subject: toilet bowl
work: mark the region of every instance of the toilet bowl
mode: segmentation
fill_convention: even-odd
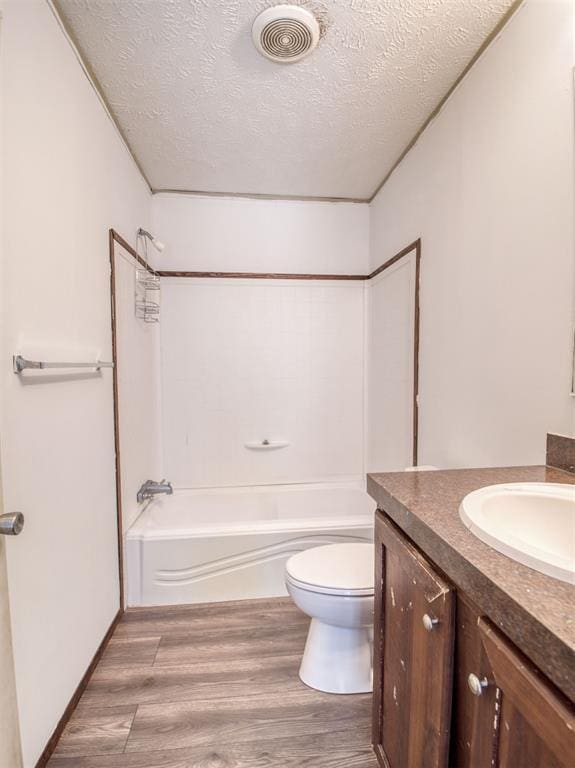
[[[324,692],[341,694],[364,693],[372,691],[373,606],[374,602],[374,548],[372,543],[344,543],[313,548],[292,556],[286,563],[286,585],[289,593],[297,606],[310,617],[311,621],[299,673],[300,679],[308,686]]]

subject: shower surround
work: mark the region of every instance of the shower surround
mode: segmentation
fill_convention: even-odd
[[[162,439],[165,475],[175,485],[175,496],[150,503],[127,533],[128,605],[170,604],[285,595],[284,567],[287,557],[310,547],[338,542],[371,540],[374,508],[364,489],[364,414],[366,287],[359,281],[249,280],[162,278],[161,363]]]
[[[369,541],[372,537],[374,508],[365,492],[364,474],[371,459],[381,461],[366,438],[365,421],[367,399],[390,397],[395,404],[394,418],[386,418],[386,438],[392,449],[383,464],[397,470],[411,463],[411,451],[405,449],[411,432],[413,386],[407,381],[414,348],[412,323],[397,322],[397,306],[378,286],[399,268],[395,265],[372,281],[361,278],[290,279],[168,276],[162,276],[161,382],[163,473],[177,489],[173,498],[154,501],[127,532],[128,602],[130,606],[226,600],[285,595],[284,573],[286,558],[309,547],[338,542]],[[408,291],[402,312],[412,318],[414,270],[401,268],[397,278]],[[390,261],[409,255],[407,266],[415,264],[418,241]],[[368,378],[368,355],[371,367],[376,359],[380,376]],[[375,348],[367,342],[376,328],[378,341]],[[406,379],[396,377],[404,367]],[[371,312],[382,303],[383,312]]]

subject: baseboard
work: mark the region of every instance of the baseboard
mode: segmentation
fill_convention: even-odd
[[[64,712],[38,760],[36,764],[35,768],[45,768],[60,738],[78,703],[87,686],[90,679],[100,659],[101,658],[112,635],[123,614],[123,610],[121,608],[114,618],[87,669],[69,702]]]

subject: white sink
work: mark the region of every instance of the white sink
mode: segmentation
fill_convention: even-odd
[[[467,495],[460,504],[460,516],[467,527],[480,539],[498,551],[523,564],[543,573],[575,585],[575,485],[544,483],[510,483],[484,487]]]

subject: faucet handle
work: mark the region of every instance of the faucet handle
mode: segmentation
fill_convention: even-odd
[[[165,493],[169,495],[173,494],[173,488],[171,482],[166,482],[165,478],[160,481],[146,480],[137,492],[137,502],[140,503],[152,499],[156,494]]]

